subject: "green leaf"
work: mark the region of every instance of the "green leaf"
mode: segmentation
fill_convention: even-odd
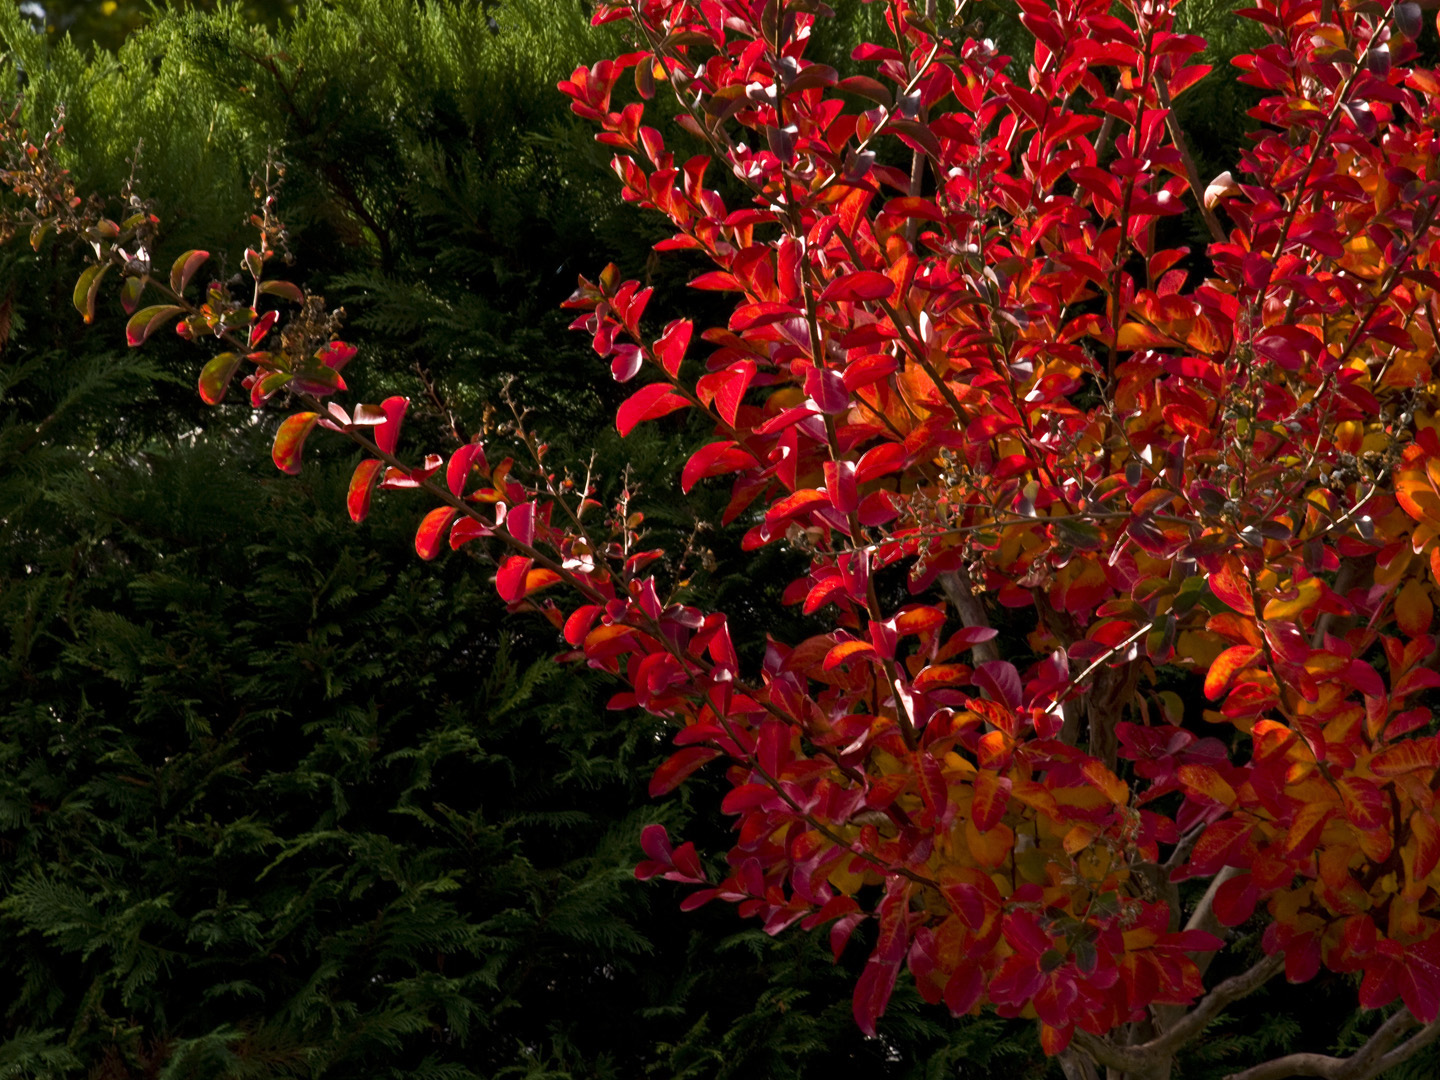
[[[138,308],[140,298],[148,281],[148,276],[127,277],[121,287],[120,298],[122,307],[127,315],[133,315]]]
[[[176,294],[183,294],[196,270],[209,258],[209,252],[201,250],[193,249],[183,253],[175,260],[170,273],[170,287]]]
[[[93,322],[95,313],[96,299],[100,282],[111,264],[107,262],[88,267],[80,276],[76,284],[73,295],[73,303],[87,324]]]
[[[260,292],[281,297],[297,303],[304,302],[304,293],[299,287],[289,282],[277,280],[262,282],[259,286]]]
[[[128,344],[133,348],[142,344],[158,329],[184,311],[181,307],[174,305],[154,305],[142,309],[134,314],[127,323],[126,334]]]

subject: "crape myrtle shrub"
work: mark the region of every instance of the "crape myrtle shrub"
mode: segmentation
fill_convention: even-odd
[[[700,919],[651,902],[629,872],[647,805],[644,779],[668,753],[655,728],[639,726],[535,656],[554,649],[543,623],[500,630],[501,603],[466,562],[439,579],[405,561],[401,505],[355,529],[314,513],[342,492],[354,460],[312,461],[303,485],[262,480],[248,408],[198,415],[186,347],[117,350],[121,305],[97,308],[98,334],[66,316],[85,239],[69,234],[4,248],[4,425],[0,432],[4,656],[0,932],[13,976],[3,997],[0,1068],[15,1076],[801,1076],[839,1069],[885,1075],[944,1075],[953,1062],[1011,1077],[1040,1055],[1033,1035],[984,1021],[960,1029],[904,994],[882,1043],[856,1032],[842,999],[864,957],[830,969],[822,941],[737,931],[733,913],[717,908]],[[284,147],[287,244],[315,290],[341,296],[367,343],[376,393],[406,391],[438,439],[455,417],[476,425],[506,374],[525,370],[540,385],[526,389],[560,442],[592,443],[595,418],[626,396],[588,393],[584,343],[563,335],[565,277],[603,251],[638,262],[661,231],[636,234],[634,211],[604,191],[605,162],[558,96],[544,90],[579,52],[583,20],[529,7],[494,34],[457,5],[435,10],[378,2],[309,9],[294,31],[267,38],[235,15],[159,19],[110,55],[43,43],[8,8],[0,12],[6,57],[34,131],[65,106],[68,141],[55,149],[78,190],[121,191],[132,174],[177,250],[240,236],[270,147]],[[636,478],[656,472],[677,452],[658,432],[643,451],[626,447]],[[388,230],[391,267],[361,210]],[[676,802],[663,819],[690,830],[690,812]]]
[[[688,601],[690,555],[649,547],[633,490],[602,502],[587,470],[558,466],[520,414],[496,439],[409,461],[399,453],[406,397],[344,407],[331,401],[354,354],[319,299],[268,271],[282,232],[267,200],[244,264],[249,292],[193,278],[208,256],[188,251],[155,276],[130,253],[158,224],[144,208],[115,223],[59,189],[38,211],[52,227],[89,238],[97,258],[74,292],[88,318],[104,274],[118,268],[132,346],[172,323],[186,340],[218,342],[200,377],[201,397],[217,402],[236,381],[257,407],[280,395],[302,406],[279,426],[271,457],[294,474],[307,436],[323,425],[366,451],[346,495],[351,517],[365,519],[375,489],[420,488],[436,502],[415,537],[421,556],[491,545],[501,600],[547,618],[579,658],[628,682],[612,704],[675,720],[677,749],[650,781],[655,795],[725,758],[735,845],[716,873],[654,825],[638,873],[693,884],[686,908],[723,898],[772,931],[827,924],[837,954],[860,927],[867,956],[852,997],[857,1025],[873,1033],[902,972],[927,1002],[1038,1019],[1041,1044],[1072,1075],[1160,1076],[1222,1010],[1277,977],[1354,976],[1362,1008],[1383,1009],[1348,1056],[1285,1055],[1235,1074],[1369,1076],[1411,1060],[1440,1034],[1440,939],[1433,916],[1440,836],[1432,806],[1440,749],[1431,721],[1433,584],[1440,567],[1440,453],[1430,379],[1435,340],[1434,73],[1415,61],[1422,14],[1415,4],[1273,3],[1247,10],[1266,42],[1236,58],[1260,130],[1234,166],[1206,183],[1171,106],[1207,74],[1169,3],[1018,5],[1035,47],[1020,71],[955,13],[886,6],[888,39],[854,50],[874,74],[846,75],[804,56],[819,3],[654,3],[601,8],[596,22],[630,21],[632,51],[577,71],[560,87],[612,148],[624,198],[666,215],[677,232],[657,247],[699,253],[713,265],[690,285],[736,298],[723,325],[641,322],[653,292],[611,266],[567,301],[617,383],[654,374],[618,408],[618,431],[692,409],[718,434],[684,464],[682,488],[733,475],[722,521],[740,521],[747,551],[789,545],[809,564],[784,597],[829,627],[743,664],[725,616]],[[1209,266],[1195,264],[1162,224],[1179,213],[1197,198]],[[703,152],[677,158],[645,109],[660,98]],[[1255,924],[1250,956],[1220,935]],[[1187,701],[1168,680],[1189,675],[1204,699]],[[39,165],[17,170],[20,185],[47,182]],[[706,186],[713,167],[741,197]],[[493,452],[508,441],[529,463]]]

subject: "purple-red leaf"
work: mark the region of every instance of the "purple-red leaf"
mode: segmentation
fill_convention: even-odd
[[[654,798],[672,791],[689,776],[705,764],[721,755],[721,751],[712,747],[692,746],[679,750],[658,767],[649,783],[649,796]]]

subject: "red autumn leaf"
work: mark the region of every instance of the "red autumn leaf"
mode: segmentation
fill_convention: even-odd
[[[534,560],[523,556],[513,555],[505,559],[497,573],[496,581],[497,591],[501,598],[508,603],[515,603],[523,599],[527,574]]]
[[[415,549],[420,558],[427,560],[435,558],[440,551],[443,544],[446,530],[459,511],[451,507],[439,507],[430,511],[421,522],[415,537]]]
[[[493,530],[474,518],[467,516],[463,516],[456,519],[450,530],[449,537],[449,543],[452,550],[457,550],[465,544],[473,540],[494,535]]]
[[[1001,776],[992,770],[980,770],[976,778],[974,800],[972,807],[972,818],[976,828],[982,832],[987,832],[999,823],[1005,812],[1012,783],[1008,777]]]
[[[1346,816],[1357,828],[1367,830],[1390,827],[1389,801],[1378,785],[1361,777],[1353,776],[1342,776],[1336,782],[1343,800]]]
[[[644,386],[619,407],[616,421],[617,429],[622,436],[628,435],[638,423],[655,419],[689,406],[690,402],[682,396],[671,391],[669,385],[664,383],[655,383]]]
[[[1250,918],[1260,897],[1261,893],[1252,874],[1242,873],[1231,877],[1221,883],[1214,898],[1213,911],[1222,925],[1232,927],[1240,925]]]
[[[718,749],[697,746],[683,748],[672,755],[655,770],[649,785],[649,793],[652,798],[660,796],[673,790],[692,774],[705,764],[722,755]]]
[[[821,302],[864,302],[888,299],[895,291],[895,283],[885,274],[874,271],[856,271],[836,277],[828,284],[819,297]]]
[[[278,312],[273,310],[265,313],[259,317],[251,327],[248,338],[248,346],[253,349],[266,337],[278,320]]]
[[[732,477],[722,522],[744,520],[741,552],[764,548],[795,564],[782,598],[815,625],[787,641],[758,589],[695,588],[696,567],[714,566],[703,530],[675,551],[661,545],[685,513],[656,514],[632,486],[613,506],[535,444],[533,469],[504,463],[476,485],[477,449],[453,453],[445,478],[453,496],[490,506],[483,521],[441,506],[420,527],[421,555],[494,534],[499,596],[564,634],[566,654],[622,681],[610,708],[643,708],[676,722],[676,753],[657,774],[657,793],[719,756],[735,828],[722,882],[688,893],[684,908],[723,898],[769,931],[828,922],[836,954],[859,926],[875,926],[875,948],[854,991],[855,1020],[872,1034],[904,967],[922,1001],[1039,1017],[1042,1048],[1098,1075],[1097,1047],[1154,1040],[1142,1018],[1194,1002],[1219,975],[1192,958],[1221,944],[1203,931],[1170,932],[1176,914],[1138,872],[1190,854],[1173,880],[1241,872],[1186,894],[1224,924],[1252,923],[1292,980],[1359,973],[1364,1006],[1404,1001],[1422,1021],[1440,1009],[1440,903],[1426,883],[1440,861],[1432,786],[1440,759],[1431,724],[1433,579],[1440,580],[1440,429],[1425,387],[1436,384],[1434,138],[1422,115],[1440,80],[1413,48],[1419,10],[1407,1],[1385,18],[1270,0],[1240,14],[1264,26],[1263,46],[1236,58],[1259,130],[1239,167],[1210,183],[1191,174],[1176,123],[1145,104],[1150,89],[1179,94],[1203,75],[1201,39],[1178,31],[1174,6],[1024,0],[1019,25],[1034,38],[1032,79],[1019,81],[987,43],[939,37],[918,9],[891,11],[902,40],[854,50],[875,72],[849,78],[799,58],[824,4],[778,20],[766,5],[651,3],[601,8],[596,21],[630,18],[643,50],[577,69],[561,88],[611,148],[623,198],[660,217],[667,250],[705,261],[705,357],[688,353],[697,328],[681,316],[653,340],[640,335],[650,288],[610,265],[565,301],[595,352],[622,383],[653,359],[669,381],[628,390],[618,430],[698,404],[717,430],[679,466],[683,493],[708,477]],[[371,425],[385,460],[357,469],[351,496],[364,503],[374,485],[420,488],[442,459],[397,460],[401,405],[329,410],[319,422],[360,441]],[[349,346],[301,358],[284,342],[252,356],[251,398],[336,391]],[[639,876],[702,885],[699,853],[649,828]],[[678,121],[711,150],[683,161],[647,115],[666,81],[695,108]],[[182,338],[242,332],[258,315],[211,292],[211,310],[185,313]],[[1182,210],[1187,187],[1211,242],[1196,255],[1155,222]],[[735,595],[755,635],[747,646],[698,596]],[[118,266],[123,226],[99,218],[82,234]],[[202,396],[217,400],[236,369],[228,359],[201,373]],[[626,69],[634,67],[639,101],[610,102]],[[89,315],[102,270],[72,297]],[[580,591],[525,602],[562,578]],[[1337,148],[1313,168],[1317,131]]]
[[[601,611],[600,605],[592,604],[585,604],[577,608],[569,617],[564,626],[563,634],[567,642],[573,646],[580,646],[583,642]]]
[[[394,455],[397,447],[402,423],[409,404],[408,397],[392,396],[381,403],[380,409],[384,417],[383,421],[375,428],[374,441],[383,453]]]
[[[693,323],[688,320],[676,320],[668,325],[654,346],[654,352],[663,369],[673,378],[678,376],[681,363],[688,348],[693,331]]]
[[[473,442],[461,446],[452,455],[446,469],[447,485],[452,494],[458,497],[463,496],[467,479],[472,469],[478,466],[482,472],[488,471],[481,445]]]
[[[732,473],[757,464],[752,455],[732,441],[722,441],[704,445],[690,457],[682,473],[681,484],[682,492],[688,493],[700,479]]]
[[[857,484],[865,484],[871,480],[894,472],[903,468],[909,456],[905,446],[899,443],[885,442],[864,453],[857,463],[855,477]]]
[[[853,996],[853,1015],[862,1033],[868,1036],[875,1036],[876,1022],[883,1014],[893,991],[898,973],[898,964],[885,962],[872,957],[866,964],[856,985]]]
[[[385,463],[377,459],[366,459],[358,464],[351,477],[347,495],[347,508],[352,521],[360,524],[368,514],[375,483]]]
[[[1197,874],[1214,874],[1226,865],[1235,848],[1248,836],[1252,828],[1251,823],[1229,817],[1206,827],[1192,850],[1189,863],[1186,868],[1187,873],[1174,875],[1176,880]]]
[[[1210,575],[1208,582],[1214,595],[1233,610],[1241,615],[1254,618],[1255,610],[1249,583],[1240,570],[1238,562],[1232,559],[1225,560],[1219,569]]]

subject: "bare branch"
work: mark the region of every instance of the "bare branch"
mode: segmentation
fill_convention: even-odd
[[[1121,1047],[1078,1030],[1075,1034],[1076,1043],[1102,1065],[1141,1075],[1160,1067],[1188,1042],[1202,1032],[1229,1004],[1254,992],[1283,968],[1283,957],[1278,955],[1265,958],[1247,970],[1218,984],[1190,1011],[1157,1037],[1137,1046]]]
[[[1162,107],[1167,110],[1166,123],[1172,142],[1180,154],[1190,188],[1197,202],[1200,213],[1211,236],[1217,242],[1224,243],[1228,238],[1213,212],[1205,203],[1203,185],[1186,139],[1175,115],[1169,94],[1163,78],[1157,76],[1153,84]]]
[[[1058,1061],[1066,1080],[1099,1080],[1097,1072],[1090,1060],[1068,1049],[1059,1055]]]
[[[1403,1008],[1386,1020],[1358,1051],[1349,1057],[1337,1057],[1315,1053],[1300,1053],[1287,1055],[1230,1075],[1226,1080],[1282,1080],[1287,1077],[1304,1076],[1322,1077],[1326,1080],[1368,1080],[1407,1060],[1440,1036],[1440,1020],[1431,1022],[1399,1046],[1389,1049],[1404,1032],[1419,1023],[1407,1009]]]
[[[1077,1029],[1073,1036],[1073,1043],[1098,1063],[1107,1067],[1132,1072],[1142,1071],[1153,1062],[1138,1055],[1134,1048],[1117,1046],[1107,1039],[1091,1035],[1087,1032]]]
[[[1214,914],[1213,907],[1214,899],[1219,889],[1224,883],[1237,875],[1240,871],[1234,867],[1225,866],[1216,874],[1186,925],[1185,930],[1198,930],[1224,937],[1225,929]],[[1216,954],[1212,953],[1192,955],[1202,975],[1207,971]]]
[[[1417,1053],[1440,1038],[1440,1017],[1428,1024],[1398,1047],[1382,1055],[1376,1062],[1374,1071],[1367,1075],[1374,1076],[1409,1059]],[[1408,1014],[1408,1008],[1401,1011]]]
[[[1140,1052],[1150,1056],[1169,1056],[1200,1033],[1231,1003],[1252,993],[1281,971],[1284,964],[1283,957],[1278,954],[1266,957],[1247,970],[1216,985],[1194,1008],[1158,1037],[1136,1048]]]

